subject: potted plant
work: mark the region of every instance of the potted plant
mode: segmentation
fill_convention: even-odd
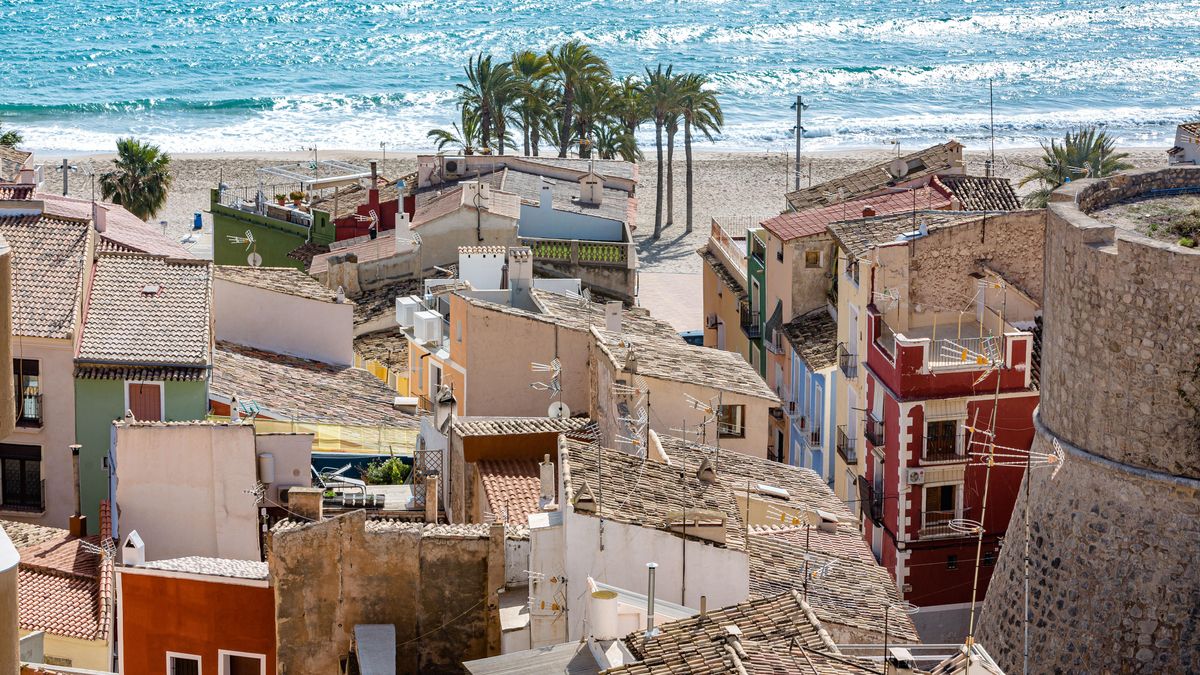
[[[276,194],[274,197],[278,205],[281,206],[285,205],[286,200],[288,195],[280,194]]]
[[[305,197],[305,193],[302,191],[293,191],[289,195],[293,202],[294,206],[300,207]]]

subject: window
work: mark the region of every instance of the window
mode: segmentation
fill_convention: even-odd
[[[431,363],[429,389],[430,398],[433,399],[438,395],[439,389],[442,382],[442,369],[438,364]]]
[[[266,665],[266,655],[219,650],[219,675],[265,675]]]
[[[744,438],[745,434],[744,421],[744,405],[722,405],[720,408],[718,424],[720,438]]]
[[[994,566],[996,558],[996,553],[993,551],[988,551],[983,554],[982,562],[983,566]]]
[[[10,444],[0,444],[0,503],[5,509],[16,510],[40,510],[44,508],[41,484],[41,446]]]
[[[926,437],[925,458],[931,460],[952,459],[958,456],[958,419],[936,420],[927,422],[926,429]]]
[[[806,268],[821,268],[821,256],[819,250],[809,250],[805,252],[805,264]]]
[[[200,675],[201,671],[201,660],[200,656],[167,652],[167,675]]]
[[[950,570],[954,570],[958,568],[958,560],[957,555],[951,555],[947,556],[947,562],[946,567]]]
[[[950,521],[958,517],[958,492],[961,486],[953,484],[948,485],[928,486],[924,488],[924,503],[923,526],[927,528],[940,526],[945,527],[949,525]]]
[[[139,421],[164,421],[163,393],[163,384],[159,382],[136,382],[128,381],[126,385],[126,410],[131,411],[135,419]]]
[[[42,427],[42,395],[40,389],[39,364],[38,360],[13,359],[13,366],[16,408],[16,422],[17,426]]]
[[[778,262],[783,262],[784,258],[783,244],[781,240],[776,256]]]

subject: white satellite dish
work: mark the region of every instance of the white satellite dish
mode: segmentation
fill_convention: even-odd
[[[263,261],[262,256],[256,252],[251,252],[248,256],[247,260],[250,266],[255,267],[260,267]]]
[[[560,401],[556,401],[549,406],[548,417],[558,419],[570,418],[571,413],[569,407],[564,403]]]
[[[899,178],[905,176],[908,172],[908,165],[907,161],[901,158],[898,158],[889,163],[888,168],[888,172],[894,177]]]

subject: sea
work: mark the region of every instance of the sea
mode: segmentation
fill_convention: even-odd
[[[467,60],[480,51],[501,58],[519,49],[545,50],[572,38],[589,43],[621,76],[661,65],[708,74],[724,108],[725,125],[705,149],[785,152],[794,149],[795,97],[803,97],[804,149],[813,150],[908,147],[955,138],[972,147],[1031,147],[1074,126],[1100,125],[1127,146],[1167,146],[1179,121],[1200,116],[1200,0],[1142,2],[1135,0],[909,0],[905,2],[866,0],[379,0],[0,0],[0,125],[20,130],[28,148],[55,153],[111,152],[118,137],[137,136],[173,152],[282,151],[322,148],[392,151],[428,150],[426,132],[456,122],[455,89]],[[640,139],[650,143],[654,129],[646,127]]]

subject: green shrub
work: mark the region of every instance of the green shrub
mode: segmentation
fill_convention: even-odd
[[[1179,240],[1178,244],[1185,247],[1194,248],[1197,246],[1197,242],[1195,238],[1191,237],[1184,237]]]
[[[381,485],[398,485],[404,483],[410,472],[410,466],[402,461],[398,456],[385,459],[380,459],[372,461],[363,472],[363,480],[370,484]]]

